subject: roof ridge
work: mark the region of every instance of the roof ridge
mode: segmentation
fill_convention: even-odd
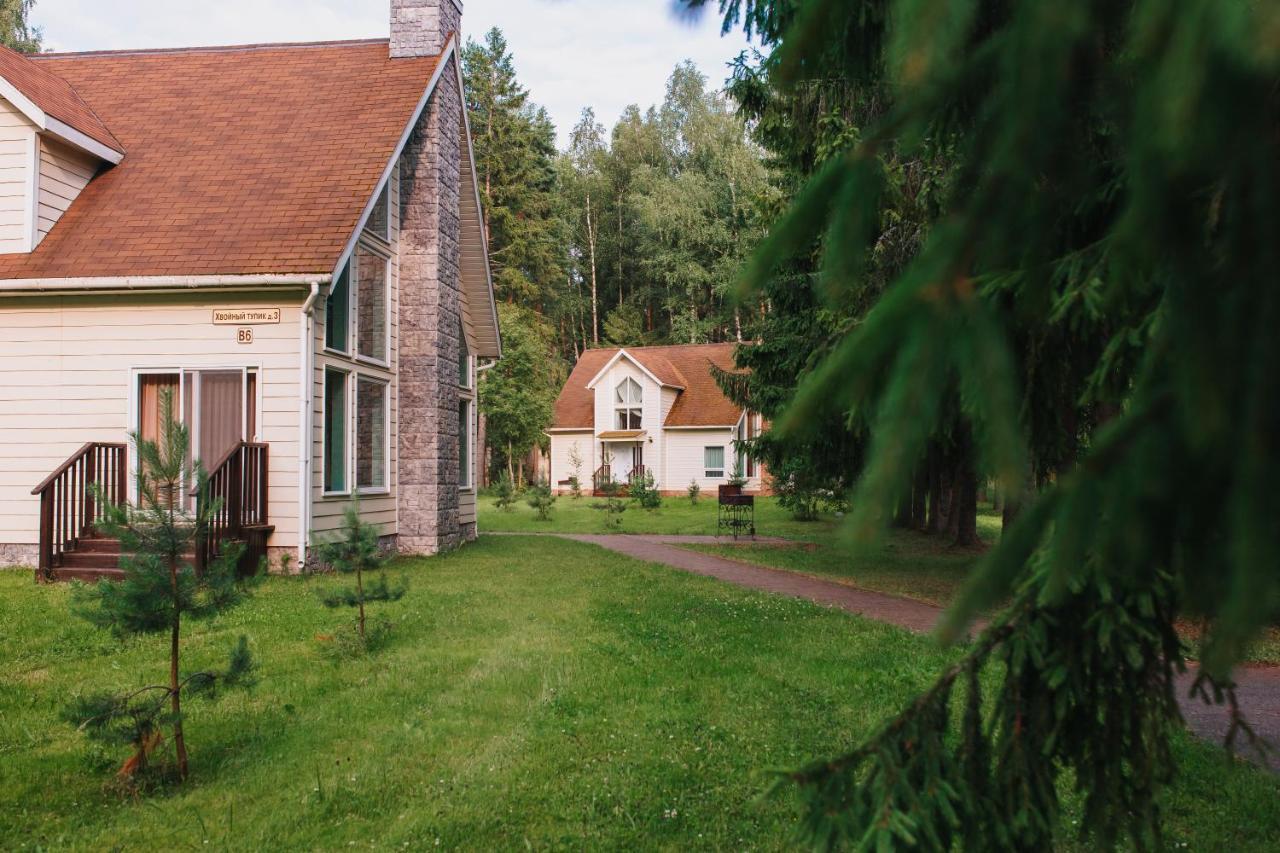
[[[223,45],[152,48],[134,48],[107,50],[52,52],[27,55],[32,60],[49,59],[111,57],[138,55],[157,55],[189,53],[249,52],[263,50],[275,50],[287,48],[314,48],[389,44],[389,38],[367,38],[361,39],[309,41],[297,42],[269,42]]]

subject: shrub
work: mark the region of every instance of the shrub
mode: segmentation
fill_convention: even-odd
[[[697,506],[699,499],[701,488],[696,479],[691,481],[687,489],[687,495],[691,505]]]
[[[662,506],[662,497],[655,485],[655,481],[652,473],[646,472],[630,480],[630,497],[638,503],[644,509],[656,509]]]
[[[790,510],[795,519],[801,521],[814,521],[818,519],[820,506],[835,494],[831,483],[817,477],[802,464],[785,464],[782,469],[776,472],[771,482],[772,490],[777,497],[779,505]]]
[[[568,479],[570,484],[573,499],[578,499],[582,497],[581,480],[581,474],[584,461],[576,441],[570,447],[568,453],[568,460],[572,473]]]
[[[495,488],[495,506],[506,513],[512,511],[517,498],[516,491],[510,477],[504,475],[498,481]]]
[[[549,521],[551,517],[551,512],[557,498],[552,493],[549,483],[543,480],[529,488],[526,503],[536,511],[538,521]]]

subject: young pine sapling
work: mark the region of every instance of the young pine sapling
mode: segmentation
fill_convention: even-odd
[[[387,557],[379,543],[380,527],[361,520],[358,503],[353,501],[345,511],[343,525],[333,538],[320,544],[317,550],[320,561],[338,574],[355,574],[355,588],[345,587],[332,589],[322,594],[323,605],[332,608],[344,606],[357,608],[357,635],[361,647],[367,649],[369,644],[365,606],[367,602],[396,601],[403,597],[407,589],[403,581],[393,586],[389,583],[385,571]],[[373,581],[366,582],[366,575],[375,574]]]
[[[97,741],[131,745],[135,754],[121,767],[120,776],[129,777],[149,769],[150,757],[163,741],[162,727],[169,726],[174,746],[177,778],[185,780],[190,770],[183,726],[183,698],[212,694],[222,687],[252,685],[254,667],[246,638],[241,637],[224,671],[181,672],[183,617],[207,618],[240,603],[246,591],[236,574],[244,546],[235,542],[224,542],[218,555],[197,573],[190,555],[196,553],[200,535],[221,505],[207,496],[207,478],[199,463],[189,463],[189,431],[174,418],[172,393],[160,392],[160,434],[158,442],[131,435],[138,461],[138,505],[112,505],[100,492],[94,499],[104,502],[104,519],[97,525],[102,534],[120,539],[123,581],[75,586],[72,597],[73,612],[94,624],[109,629],[119,637],[168,632],[168,684],[146,686],[123,693],[101,693],[80,697],[63,711],[63,717]],[[188,509],[187,491],[193,483],[201,497],[194,511]]]

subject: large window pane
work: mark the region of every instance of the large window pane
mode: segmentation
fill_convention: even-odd
[[[472,471],[471,448],[471,400],[462,400],[459,404],[459,453],[460,465],[459,484],[461,488],[470,488]]]
[[[459,359],[458,363],[459,375],[459,387],[466,389],[472,388],[471,375],[471,363],[469,350],[466,343],[465,332],[459,327]]]
[[[361,489],[383,489],[387,487],[387,384],[362,377],[358,381],[356,408],[356,429],[357,435],[356,458],[356,486]]]
[[[357,354],[382,362],[387,362],[387,275],[388,263],[386,259],[362,246],[358,246],[356,252],[357,341]]]
[[[390,224],[388,200],[388,185],[384,184],[371,212],[366,224],[366,229],[384,240],[389,240],[390,235],[389,230]]]
[[[326,304],[325,327],[325,346],[330,349],[345,353],[349,352],[350,276],[350,262],[343,268],[332,288]]]
[[[327,369],[325,373],[324,398],[324,430],[323,439],[324,455],[323,488],[325,492],[338,493],[347,491],[347,433],[347,375],[339,371]]]
[[[720,478],[724,477],[724,468],[725,450],[723,446],[704,447],[704,463],[705,477],[710,478]]]

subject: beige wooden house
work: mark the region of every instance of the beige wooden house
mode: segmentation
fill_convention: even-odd
[[[555,403],[553,425],[549,428],[551,484],[560,494],[569,491],[571,479],[577,477],[581,488],[598,490],[604,481],[625,485],[638,476],[650,475],[661,493],[685,494],[691,482],[710,495],[737,473],[746,481],[745,490],[756,494],[767,488],[764,469],[741,448],[760,434],[761,417],[733,404],[715,381],[713,370],[736,371],[733,356],[736,343],[710,344],[589,349],[582,354]]]
[[[430,554],[476,536],[476,362],[501,353],[457,54],[462,5],[456,0],[393,0],[390,40],[27,56],[0,49],[0,564],[39,566],[47,576],[109,575],[118,549],[97,537],[92,485],[127,500],[134,490],[129,434],[156,435],[162,391],[171,393],[224,506],[208,547],[238,537],[273,555],[305,560],[314,537],[334,528],[352,498],[400,551]]]

